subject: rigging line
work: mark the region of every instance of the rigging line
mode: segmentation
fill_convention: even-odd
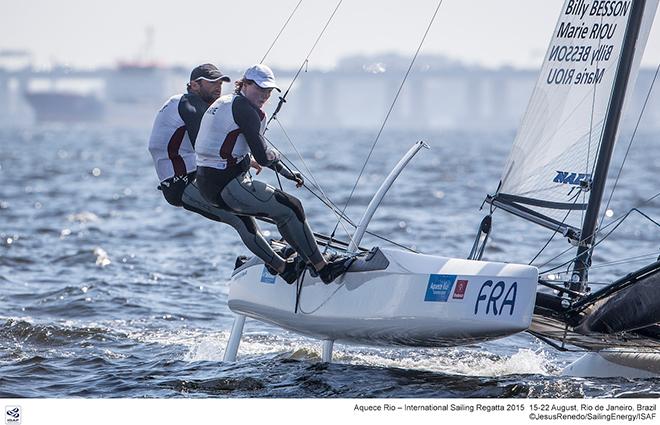
[[[607,239],[625,220],[632,212],[636,212],[646,218],[654,224],[660,228],[660,223],[654,220],[646,214],[636,208],[633,208],[620,218],[618,223],[607,233],[597,242],[593,245],[592,249]],[[546,273],[554,270],[561,267],[574,261],[578,257],[575,257],[570,260],[560,265],[539,273]],[[656,196],[660,195],[660,193],[657,195]]]
[[[610,236],[627,217],[634,211],[638,212],[641,215],[646,218],[653,223],[658,227],[660,227],[660,223],[659,223],[654,220],[649,216],[636,208],[632,208],[615,227],[609,232],[603,236],[602,240],[603,240]],[[589,250],[590,255],[592,255],[593,251],[600,242],[601,241],[597,241],[599,242],[592,245]],[[592,234],[595,240],[599,230],[598,228],[595,228]],[[659,195],[659,194],[654,195],[651,199],[653,199]]]
[[[268,49],[259,63],[264,63],[268,55],[281,35],[291,19],[299,7],[303,0],[299,0],[298,4],[295,7],[287,19],[277,35]]]
[[[309,180],[305,174],[298,169],[288,157],[284,154],[280,152],[281,165],[291,172],[293,171],[292,168],[287,165],[283,160],[285,160],[292,164],[292,167],[301,174],[304,179],[312,185],[314,189],[320,189],[315,183],[314,181],[309,182]],[[337,206],[331,203],[324,202],[325,205],[331,208],[338,208]],[[275,147],[274,143],[269,140],[265,135],[263,135],[264,139],[272,146]],[[307,183],[303,186],[311,192],[314,193],[308,186]],[[345,218],[349,223],[353,225],[348,218]]]
[[[620,220],[626,218],[633,210],[637,210],[637,208],[642,206],[650,202],[656,198],[660,196],[660,191],[648,199],[642,202],[632,209],[627,212],[627,213],[615,218],[607,225],[603,227],[598,229],[598,231],[602,231],[615,224]],[[574,249],[574,247],[572,246],[566,249],[544,263],[537,267],[542,267],[548,264],[556,259],[560,257],[564,254]],[[584,240],[582,239],[579,241],[581,242]],[[571,261],[572,261],[576,258],[574,257]]]
[[[640,255],[619,260],[610,262],[603,263],[596,266],[592,266],[591,269],[601,268],[609,266],[629,263],[636,262],[644,260],[653,259],[657,258],[659,253],[658,251],[654,251],[646,254]]]
[[[647,105],[660,69],[660,64],[659,64],[654,75],[653,79],[651,83],[641,110],[639,115],[633,132],[621,165],[616,178],[611,192],[609,197],[600,222],[602,223],[611,201],[624,167],[626,161],[630,151],[643,115]]]
[[[532,265],[532,264],[541,254],[547,247],[556,235],[558,232],[558,228],[555,228],[555,229],[552,234],[548,240],[535,256],[529,261],[528,265]],[[566,214],[561,223],[563,225],[571,211],[572,210],[568,210]]]
[[[342,212],[345,212],[350,202],[363,173],[379,139],[393,109],[416,60],[421,49],[428,34],[437,15],[439,9],[444,0],[440,0],[429,23],[407,70],[390,107],[374,141],[353,187],[347,200]],[[332,235],[336,231],[339,221],[335,226]]]
[[[316,192],[306,185],[302,186],[307,190],[327,207],[331,209],[335,214],[336,216],[340,216],[343,220],[354,228],[358,227],[349,217],[342,213],[336,205],[324,193],[324,197],[319,196]],[[376,233],[368,230],[365,233],[398,247],[414,253],[419,253],[417,250],[394,241]],[[283,154],[280,156],[290,162],[296,171],[300,171],[292,162],[292,161]],[[322,192],[320,186],[316,185],[312,181],[312,186]],[[351,240],[351,236],[346,228],[341,224]],[[266,139],[272,146],[272,142],[266,138]],[[305,177],[304,173],[300,172]],[[285,136],[288,137],[286,134],[285,132]]]
[[[307,190],[319,200],[327,207],[332,210],[335,214],[340,215],[343,220],[353,227],[358,227],[348,216],[342,215],[338,208],[333,204],[329,202],[325,199],[319,195],[307,185],[302,186]],[[317,189],[317,188],[312,182],[312,186]],[[281,158],[286,158],[283,154]],[[306,177],[302,172],[303,177]]]
[[[338,9],[341,4],[344,0],[340,0],[334,10],[309,52],[307,56],[301,65],[290,84],[283,96],[281,96],[275,110],[267,122],[263,133],[265,134],[268,130],[268,126],[272,120],[276,118],[277,115],[286,101],[286,98],[291,88],[303,69],[309,61],[309,58],[326,30]],[[280,178],[278,173],[276,173],[278,182],[281,190],[282,188]],[[293,17],[293,11],[291,15]]]
[[[419,254],[420,252],[412,248],[399,243],[380,235],[369,231],[364,232],[379,239],[389,243],[403,249],[407,250],[407,251]]]
[[[320,191],[323,196],[334,208],[339,209],[336,205],[329,197],[324,191],[301,154],[284,128],[280,120],[278,118],[276,121],[282,132],[295,152],[305,168],[311,179],[316,188]],[[287,158],[296,171],[301,172],[295,165],[292,161]]]
[[[291,88],[303,69],[308,63],[311,55],[320,41],[322,37],[343,1],[344,0],[340,0],[337,4],[322,30],[319,34],[283,96],[281,97],[275,111],[269,119],[266,125],[264,132],[268,130],[268,126],[277,116]],[[291,145],[302,161],[310,176],[315,186],[327,200],[329,202],[325,202],[309,188],[305,186],[308,190],[323,202],[327,206],[332,205],[333,212],[337,214],[337,207],[325,193],[305,162],[302,156],[296,148],[293,142],[284,129],[281,123],[277,120],[278,124],[282,130]],[[291,18],[302,2],[302,0],[300,0],[285,23],[280,32],[264,57],[263,61],[281,34]],[[343,218],[355,227],[350,220],[344,214],[340,214],[339,221]],[[300,172],[290,159],[289,161],[296,170]],[[266,139],[274,148],[275,146],[270,140]],[[345,229],[349,238],[351,234]],[[282,188],[278,174],[278,182]],[[291,171],[291,170],[286,164],[282,163],[284,165]]]
[[[341,221],[342,219],[349,223],[352,227],[357,227],[339,208],[328,198],[318,184],[316,184],[315,179],[310,183],[322,193],[324,197],[320,196],[306,184],[302,185],[326,206],[332,210],[335,215]],[[291,163],[292,167],[297,171],[305,178],[308,177],[300,171],[286,155],[280,153],[281,158],[286,160]],[[352,237],[351,234],[342,223],[342,227],[346,233],[347,237],[352,241]],[[281,164],[291,172],[293,171],[288,165],[281,161]],[[270,145],[275,146],[264,134],[264,138]],[[276,173],[276,174],[280,183],[279,173]],[[285,131],[285,135],[288,139],[288,136]],[[289,138],[289,140],[293,147],[293,144]],[[294,147],[294,150],[300,154]],[[278,124],[279,120],[277,120]],[[281,182],[280,187],[281,189]]]
[[[658,258],[659,251],[655,251],[644,254],[619,260],[601,263],[595,266],[591,266],[590,269],[596,269],[600,268],[609,267],[616,265],[638,262],[644,260],[654,259]],[[591,282],[590,281],[590,285],[608,285],[612,283],[612,282],[603,283]],[[556,275],[568,274],[570,271],[562,271],[553,273]]]
[[[298,310],[303,314],[308,314],[306,315],[312,314],[316,312],[329,302],[337,293],[338,291],[344,287],[344,283],[342,282],[338,284],[336,288],[332,293],[328,295],[326,299],[322,301],[319,305],[309,311],[307,311],[303,310],[302,306],[299,305],[299,306]]]
[[[629,211],[626,215],[618,219],[618,222],[610,232],[609,232],[602,238],[593,245],[592,249],[594,248],[607,239],[607,237],[619,227],[625,220],[628,216],[634,209]],[[569,260],[555,267],[546,270],[539,273],[546,273],[557,269],[570,264],[574,262],[578,258],[575,256]],[[573,249],[573,247],[569,247],[569,248],[561,253],[557,256],[542,265],[546,265],[554,259]],[[580,241],[581,244],[586,238]],[[573,270],[574,273],[576,270]],[[616,222],[610,223],[612,224]]]
[[[284,135],[302,162],[310,177],[314,186],[321,194],[324,199],[321,199],[318,195],[305,185],[304,187],[331,209],[339,221],[344,220],[346,221],[355,228],[357,227],[344,212],[339,210],[339,208],[329,197],[322,188],[313,174],[311,170],[305,161],[302,155],[296,147],[292,140],[287,133],[279,119],[275,119]],[[351,231],[350,233],[342,222],[342,227],[348,238],[351,242],[353,241]],[[301,170],[296,167],[294,163],[288,158],[284,158],[288,160],[294,169],[304,175]]]
[[[315,42],[312,47],[308,53],[304,62],[308,62],[309,58],[310,58],[312,53],[315,49],[320,40],[334,17],[336,13],[343,1],[344,0],[339,0],[339,1],[335,8],[330,16],[321,32],[315,41]]]
[[[302,71],[307,65],[309,63],[309,59],[318,44],[343,1],[344,0],[339,0],[335,8],[326,23],[321,32],[320,32],[313,45],[306,57],[301,64],[299,68],[284,94],[279,98],[279,102],[274,112],[271,116],[267,122],[265,130],[266,132],[268,130],[268,126],[272,120],[276,118],[286,100],[286,98],[289,92]]]
[[[306,185],[302,186],[307,190],[327,207],[331,209],[334,213],[354,228],[358,227],[349,217],[342,213],[339,209],[322,190],[319,185],[312,182],[315,188],[319,190],[323,195],[323,197],[320,196],[313,190]],[[371,231],[366,231],[366,233],[372,236],[398,247],[414,253],[420,253],[412,248],[399,243]],[[284,155],[281,157],[289,161],[294,169],[302,174],[306,177],[293,163],[291,160]],[[343,230],[347,233],[349,239],[352,241],[350,233],[342,223]],[[282,127],[282,129],[285,135],[288,139],[288,136]],[[277,120],[278,123],[281,127],[281,123]],[[305,166],[311,174],[306,164]],[[297,150],[298,155],[300,156],[300,154]],[[301,160],[305,163],[302,157]]]
[[[531,265],[538,257],[547,247],[556,235],[559,229],[557,226],[549,239],[545,244],[528,264]],[[578,200],[579,196],[583,189],[578,188],[578,192],[573,196],[573,206]],[[561,225],[563,225],[567,219],[570,214],[573,210],[569,209],[564,217],[561,222]]]

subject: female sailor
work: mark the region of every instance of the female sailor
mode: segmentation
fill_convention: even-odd
[[[263,136],[267,116],[262,109],[274,89],[280,91],[271,69],[264,64],[257,64],[246,70],[242,79],[235,82],[236,89],[233,94],[220,97],[211,105],[203,116],[196,144],[197,166],[197,182],[200,192],[209,202],[235,214],[245,221],[249,235],[241,235],[242,239],[250,236],[256,242],[248,247],[273,270],[289,283],[294,283],[305,266],[303,262],[293,260],[287,261],[274,252],[261,233],[254,217],[266,217],[273,220],[282,236],[305,262],[311,265],[325,283],[329,283],[346,271],[350,261],[344,258],[328,263],[321,254],[311,229],[306,219],[304,210],[299,200],[285,192],[252,178],[248,172],[252,156],[259,165],[273,169],[285,178],[296,182],[297,188],[305,184],[300,173],[289,171],[281,162],[277,151],[268,147]]]

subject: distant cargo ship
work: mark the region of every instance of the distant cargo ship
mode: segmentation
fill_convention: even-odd
[[[34,80],[42,84],[41,88],[29,87],[22,93],[35,114],[36,121],[40,122],[89,123],[98,122],[109,125],[127,127],[150,127],[156,113],[166,99],[174,93],[181,92],[187,80],[186,70],[178,68],[167,68],[147,63],[120,63],[115,69],[84,73],[68,72],[61,74],[35,76]]]
[[[62,122],[66,123],[81,122],[98,122],[103,120],[104,116],[104,109],[102,101],[93,94],[86,94],[73,92],[57,91],[32,91],[24,93],[25,98],[33,110],[37,121],[42,122]]]

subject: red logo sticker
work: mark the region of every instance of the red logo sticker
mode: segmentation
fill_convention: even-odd
[[[468,280],[457,280],[455,290],[453,296],[454,299],[463,299],[465,294],[466,289],[468,284]]]

